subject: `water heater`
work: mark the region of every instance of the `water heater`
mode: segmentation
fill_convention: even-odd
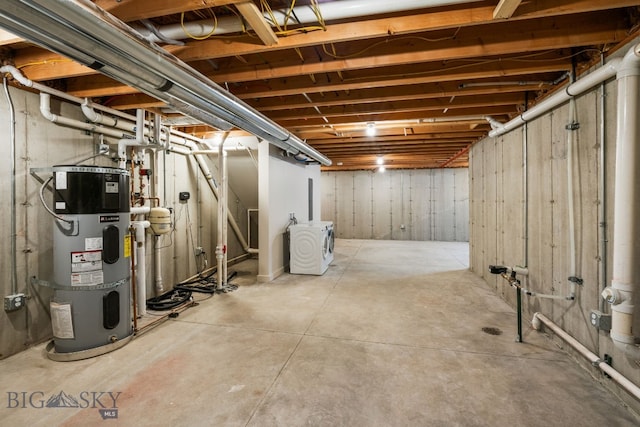
[[[60,219],[54,219],[53,242],[53,278],[55,291],[51,303],[51,312],[55,349],[57,353],[81,353],[91,349],[91,355],[100,354],[111,350],[117,342],[132,335],[132,322],[130,296],[130,265],[131,261],[129,228],[130,222],[129,173],[122,169],[93,166],[53,166],[54,181],[54,211]]]

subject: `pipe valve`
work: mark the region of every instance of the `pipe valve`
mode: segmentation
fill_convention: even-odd
[[[608,303],[614,305],[618,304],[622,302],[622,296],[618,290],[613,288],[609,286],[604,289],[601,294],[602,298]]]

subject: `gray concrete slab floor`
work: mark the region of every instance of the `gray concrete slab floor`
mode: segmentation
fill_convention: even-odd
[[[548,339],[525,324],[524,343],[516,343],[516,313],[493,292],[484,281],[468,271],[468,247],[467,243],[395,241],[337,240],[334,263],[323,276],[284,275],[269,283],[256,283],[257,260],[247,260],[230,268],[239,272],[234,282],[240,286],[235,292],[209,297],[197,295],[200,304],[144,333],[119,350],[87,360],[64,362],[48,361],[41,344],[0,362],[0,426],[89,426],[595,426],[637,426],[638,420],[611,394]],[[46,402],[63,391],[68,407],[46,407]],[[482,332],[484,326],[503,333],[495,335]]]

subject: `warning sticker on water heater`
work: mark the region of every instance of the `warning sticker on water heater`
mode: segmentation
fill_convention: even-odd
[[[103,271],[101,270],[95,270],[97,271],[80,272],[71,274],[71,286],[89,286],[102,284],[104,282]]]
[[[50,304],[50,311],[52,324],[53,336],[62,339],[73,339],[74,337],[73,323],[71,309],[71,304],[64,304],[51,301]]]

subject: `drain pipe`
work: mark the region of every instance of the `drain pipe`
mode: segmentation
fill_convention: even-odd
[[[221,290],[226,283],[226,278],[224,270],[224,261],[226,254],[226,243],[224,237],[223,224],[226,208],[227,201],[226,188],[226,174],[224,154],[224,144],[227,134],[225,134],[218,148],[218,152],[219,174],[220,184],[218,188],[218,210],[217,233],[218,244],[217,245],[215,251],[217,262],[217,289]]]
[[[580,95],[586,92],[597,85],[615,76],[622,61],[621,59],[615,58],[610,61],[604,66],[583,77],[579,80],[569,85],[562,91],[558,92],[529,109],[510,121],[489,132],[488,137],[497,137],[517,128],[539,117],[557,107],[563,104],[573,97]]]
[[[138,307],[137,308],[137,313],[140,317],[146,314],[146,270],[145,266],[146,262],[146,250],[145,246],[146,242],[146,228],[150,227],[150,222],[145,220],[146,221],[132,221],[131,226],[135,232],[136,248],[136,290]]]
[[[640,172],[640,147],[637,142],[640,138],[640,128],[638,122],[638,113],[640,109],[640,43],[626,53],[617,75],[618,89],[616,161],[615,174],[613,249],[612,284],[603,290],[602,296],[612,307],[612,326],[610,335],[615,345],[626,353],[628,357],[636,360],[640,360],[640,349],[637,344],[639,339],[633,332],[640,330],[639,317],[635,311],[635,302],[638,298],[637,282],[640,278],[640,224],[637,217],[640,212]]]
[[[532,325],[535,330],[540,331],[543,324],[584,357],[595,367],[599,368],[603,373],[609,376],[626,391],[640,401],[640,388],[633,383],[589,350],[574,338],[563,330],[541,313],[537,312],[533,315]]]
[[[117,130],[98,126],[96,124],[86,123],[78,120],[72,119],[57,115],[51,112],[50,100],[51,96],[50,93],[40,92],[40,111],[42,116],[51,122],[64,126],[70,127],[117,138],[124,139],[128,137],[127,134]]]

